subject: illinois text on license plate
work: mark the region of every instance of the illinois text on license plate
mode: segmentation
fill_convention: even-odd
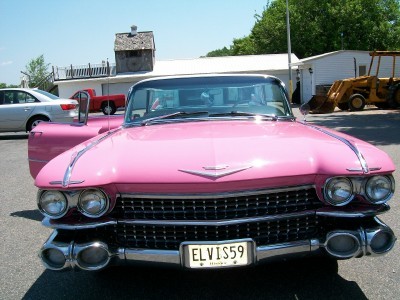
[[[236,242],[234,243],[210,244],[193,244],[185,245],[186,249],[185,250],[187,259],[185,263],[189,263],[189,268],[208,268],[219,267],[240,266],[248,264],[248,242]]]

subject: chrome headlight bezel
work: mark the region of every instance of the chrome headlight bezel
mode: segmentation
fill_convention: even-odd
[[[56,190],[43,190],[38,192],[37,203],[40,212],[45,216],[52,219],[57,219],[61,218],[66,215],[69,209],[69,206],[68,199],[64,193],[60,191]],[[49,209],[45,209],[49,204],[46,205],[44,202],[46,200],[45,197],[50,195],[52,194],[58,196],[59,202],[62,206],[58,213],[51,213]],[[51,200],[54,205],[54,200],[55,199]],[[48,202],[51,199],[47,199]]]
[[[375,175],[367,179],[364,185],[364,191],[365,197],[367,201],[373,204],[381,204],[385,203],[391,199],[394,194],[394,186],[395,188],[394,180],[392,176],[379,175]],[[374,181],[375,183],[379,180],[384,181],[388,184],[387,191],[387,193],[382,197],[378,198],[374,198],[372,194],[375,189],[369,185],[371,185]]]
[[[77,204],[77,209],[84,215],[90,218],[98,218],[104,215],[108,211],[110,203],[110,199],[105,192],[99,189],[93,188],[89,188],[91,189],[86,189],[80,192]],[[99,208],[94,211],[90,211],[90,202],[93,206],[93,204],[98,205],[100,204]],[[84,198],[91,195],[96,195],[97,199],[90,200]]]
[[[328,179],[325,183],[323,188],[324,194],[324,199],[330,204],[334,206],[343,206],[347,204],[352,201],[355,195],[352,181],[349,178],[345,177],[333,177]],[[337,190],[339,189],[334,190],[334,188],[339,184],[343,184],[348,186],[347,190],[343,189],[344,192],[349,194],[345,196],[344,195],[342,200],[335,200],[333,196],[337,195]]]

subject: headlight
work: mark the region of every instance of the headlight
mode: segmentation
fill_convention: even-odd
[[[374,204],[381,204],[387,202],[392,196],[394,191],[394,187],[390,178],[386,176],[374,176],[369,178],[365,185],[365,191],[368,201]]]
[[[80,195],[78,202],[78,208],[81,213],[88,217],[95,218],[102,216],[107,210],[109,206],[109,201],[107,196],[101,190],[93,189],[84,190]]]
[[[331,204],[335,206],[342,206],[348,204],[352,200],[354,196],[353,191],[353,187],[352,183],[348,178],[344,177],[336,177],[330,179],[326,182],[324,191],[325,199]]]
[[[64,194],[59,191],[55,191],[49,190],[43,192],[39,195],[38,204],[39,210],[46,216],[53,219],[57,219],[62,217],[66,214],[68,207],[68,203],[66,198]]]

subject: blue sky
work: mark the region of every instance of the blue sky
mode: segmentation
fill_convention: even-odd
[[[93,0],[0,0],[0,82],[8,84],[19,84],[21,73],[30,60],[43,54],[46,62],[56,66],[65,66],[92,63],[100,63],[108,58],[110,62],[115,62],[113,49],[115,33],[129,32],[132,24],[138,25],[138,31],[154,31],[157,60],[188,58],[197,58],[209,52],[232,44],[233,38],[241,38],[249,34],[255,22],[254,14],[261,14],[268,0],[136,0],[117,0],[113,1]]]

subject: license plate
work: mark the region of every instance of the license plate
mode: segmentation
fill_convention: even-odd
[[[248,265],[248,242],[236,242],[234,243],[210,244],[190,244],[185,246],[185,251],[188,258],[189,268],[212,268]]]

